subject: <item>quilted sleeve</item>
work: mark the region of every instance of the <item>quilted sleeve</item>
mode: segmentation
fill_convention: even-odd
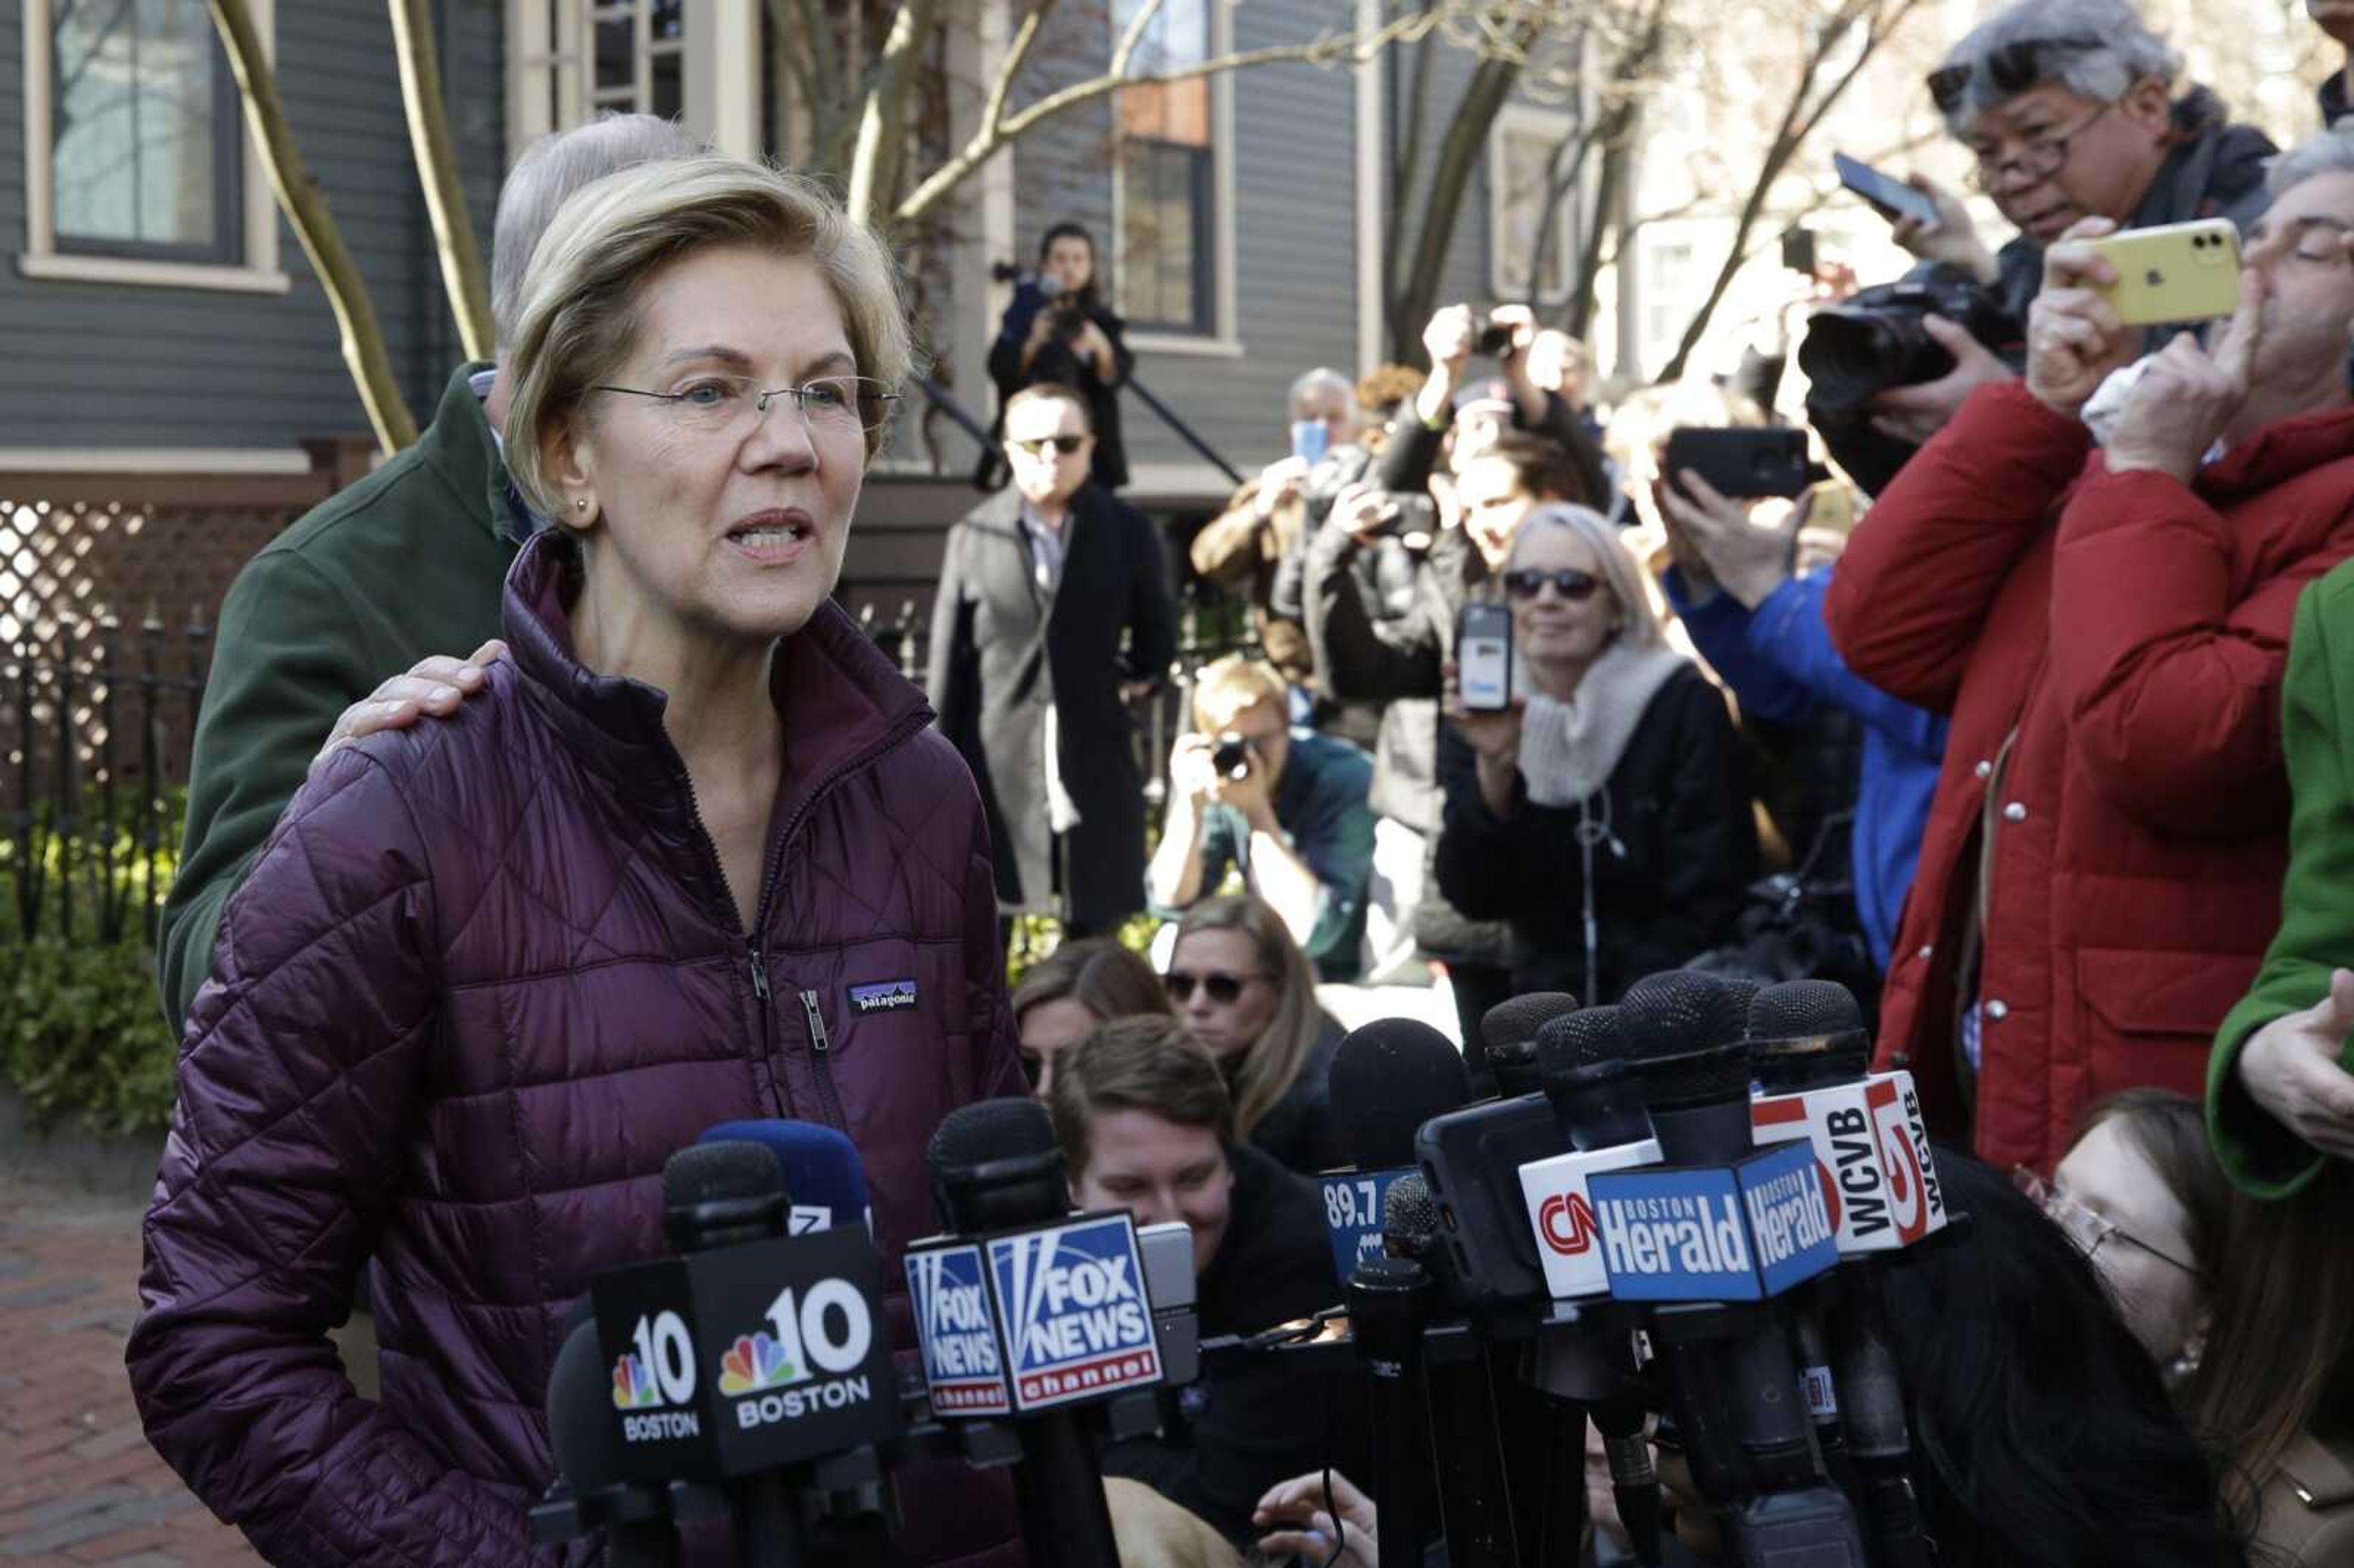
[[[143,1231],[143,1313],[127,1347],[130,1377],[148,1437],[200,1499],[277,1563],[488,1565],[542,1561],[525,1534],[522,1497],[447,1467],[418,1436],[354,1390],[325,1333],[348,1316],[356,1274],[374,1249],[419,1116],[419,1090],[438,1010],[434,904],[424,844],[401,790],[378,760],[347,747],[301,789],[224,916],[212,979],[195,999],[180,1060],[178,1106]]]
[[[969,1039],[974,1054],[972,1078],[976,1099],[1027,1096],[1032,1092],[1021,1064],[1018,1036],[1005,985],[1005,946],[1000,931],[991,841],[979,793],[967,785],[971,796],[965,859],[964,913]]]

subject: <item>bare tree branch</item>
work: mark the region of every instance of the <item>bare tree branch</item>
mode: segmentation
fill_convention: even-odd
[[[1163,0],[1144,0],[1115,49],[1109,63],[1108,74],[1114,78],[1124,77],[1150,24],[1161,8]]]
[[[443,96],[431,18],[426,0],[392,0],[390,10],[398,65],[410,138],[448,299],[459,329],[463,353],[471,362],[495,358],[496,338],[484,266],[460,177],[455,148]]]
[[[846,202],[850,213],[862,219],[872,219],[879,207],[896,195],[907,146],[906,104],[934,20],[935,0],[908,0],[898,8],[878,62],[878,79],[865,96],[850,169]]]

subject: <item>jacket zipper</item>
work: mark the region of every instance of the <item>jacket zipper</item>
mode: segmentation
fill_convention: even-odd
[[[840,783],[869,767],[924,727],[928,720],[920,707],[889,732],[875,750],[835,769],[814,787],[777,836],[765,868],[754,923],[748,932],[729,900],[723,900],[727,923],[741,942],[754,995],[761,1058],[774,1056],[772,991],[757,935],[765,932],[787,851],[810,812]],[[814,991],[801,993],[809,1014],[816,1072],[828,1124],[846,1132],[846,1120],[832,1075],[830,1049]],[[673,749],[675,772],[685,793],[714,885],[725,890],[727,885],[714,839],[702,814],[691,775]]]
[[[846,1127],[846,1118],[841,1104],[831,1065],[831,1047],[822,1012],[820,993],[814,990],[804,989],[799,992],[805,1014],[814,1058],[814,1073],[829,1121],[837,1128]]]

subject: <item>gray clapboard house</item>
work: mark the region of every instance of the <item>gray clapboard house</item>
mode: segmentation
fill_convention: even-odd
[[[364,469],[370,445],[323,296],[272,202],[202,0],[0,0],[0,230],[15,259],[0,264],[0,641],[63,617],[208,614],[238,563],[304,506]],[[982,361],[1009,293],[991,264],[1027,264],[1046,225],[1075,217],[1095,230],[1133,332],[1140,380],[1226,462],[1247,474],[1282,453],[1285,387],[1305,367],[1331,364],[1352,374],[1383,359],[1379,275],[1384,210],[1403,117],[1402,63],[1396,56],[1361,67],[1279,66],[1100,99],[1039,130],[965,185],[921,266],[930,346],[949,394],[985,423],[992,404]],[[468,195],[485,244],[499,175],[529,139],[610,108],[673,113],[730,152],[791,154],[790,48],[759,0],[438,0],[431,7]],[[296,137],[366,277],[405,396],[423,420],[460,355],[409,154],[385,0],[248,0],[271,51]],[[844,588],[886,609],[928,599],[944,521],[971,503],[972,440],[938,413],[911,429],[863,504]],[[1154,46],[1174,61],[1297,40],[1380,17],[1380,0],[1170,0]],[[1516,105],[1500,125],[1451,250],[1447,297],[1480,300],[1503,292],[1508,229],[1530,221],[1491,171],[1526,167],[1567,117]],[[1170,518],[1197,517],[1230,489],[1220,471],[1135,399],[1126,411],[1136,500]],[[979,108],[977,82],[1019,20],[1020,0],[950,0],[940,54],[954,141]],[[1100,71],[1123,0],[1061,9],[1034,59],[1041,86]],[[1473,61],[1451,49],[1437,53],[1430,101],[1449,104]]]

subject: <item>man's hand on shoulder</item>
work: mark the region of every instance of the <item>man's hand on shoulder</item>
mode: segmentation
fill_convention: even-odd
[[[437,654],[420,661],[407,672],[386,680],[366,697],[345,709],[309,768],[313,773],[340,747],[377,732],[405,727],[424,716],[445,718],[457,712],[465,700],[487,688],[487,664],[509,655],[504,641],[492,638],[463,660]]]

